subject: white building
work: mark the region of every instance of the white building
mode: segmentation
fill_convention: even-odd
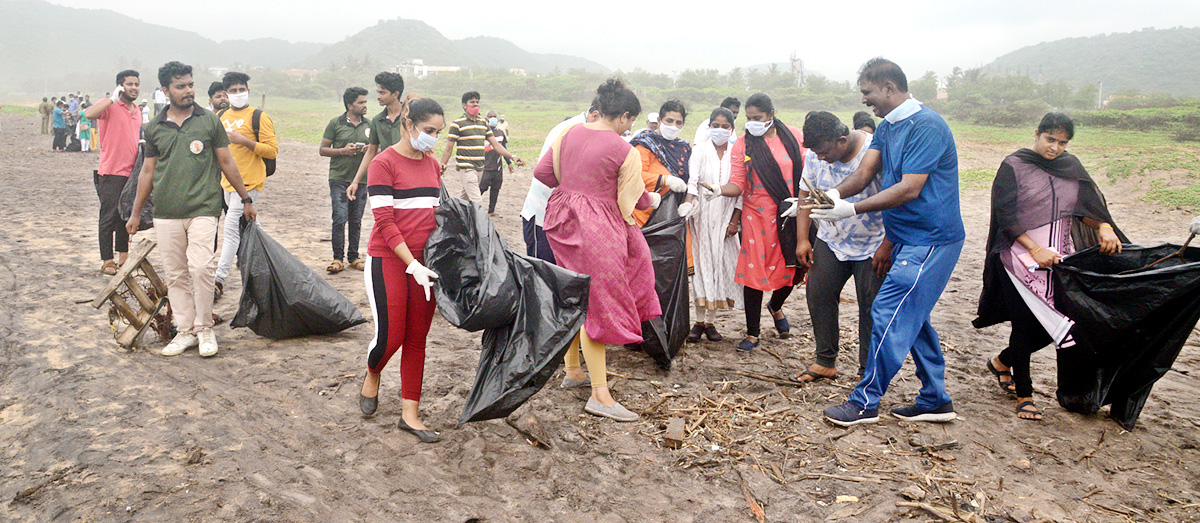
[[[457,66],[441,66],[425,65],[423,59],[411,59],[391,68],[391,71],[407,76],[414,76],[420,78],[425,78],[431,74],[450,73],[456,73],[463,69],[463,67]]]

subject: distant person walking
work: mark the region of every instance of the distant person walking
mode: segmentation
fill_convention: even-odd
[[[345,90],[342,98],[345,110],[344,114],[330,120],[325,129],[319,150],[320,156],[330,157],[329,174],[329,185],[332,213],[332,261],[341,264],[344,260],[357,270],[365,270],[365,261],[359,257],[359,248],[362,218],[368,198],[349,198],[349,188],[364,159],[372,123],[366,118],[368,90],[360,87],[352,87]],[[354,193],[366,196],[366,184],[359,184]]]
[[[66,141],[67,131],[65,115],[66,113],[66,104],[60,100],[52,111],[53,129],[54,134],[52,144],[52,151],[65,151],[66,147]]]
[[[100,139],[101,151],[94,181],[100,202],[99,225],[99,249],[103,274],[114,275],[127,258],[129,236],[119,217],[119,199],[136,161],[141,133],[141,113],[134,103],[140,91],[140,74],[133,70],[124,70],[116,74],[116,86],[112,95],[87,109],[84,116],[95,121]],[[119,257],[114,263],[114,249]]]
[[[447,168],[452,154],[454,155],[456,169],[463,187],[459,197],[482,207],[482,195],[480,191],[480,177],[483,170],[485,157],[485,146],[490,144],[502,157],[515,161],[518,165],[522,165],[523,161],[511,153],[497,141],[490,127],[480,115],[480,94],[474,90],[463,94],[461,98],[464,115],[450,124],[447,133],[447,144],[441,160],[443,174]]]
[[[54,107],[49,103],[48,98],[44,97],[38,107],[38,112],[41,117],[41,134],[49,134],[51,127],[51,121]]]
[[[249,104],[249,76],[241,72],[227,72],[222,80],[231,107],[216,113],[230,140],[228,149],[237,165],[237,171],[251,200],[256,202],[261,198],[267,175],[267,169],[264,159],[276,159],[279,149],[272,119],[269,115]],[[222,179],[226,211],[221,252],[215,275],[215,295],[219,297],[223,292],[224,283],[230,272],[240,243],[240,229],[244,225],[241,192],[226,179]]]
[[[154,116],[156,116],[162,112],[168,103],[168,99],[167,95],[160,90],[155,90],[153,94],[154,100]]]
[[[489,145],[485,149],[485,157],[483,171],[479,186],[480,193],[489,192],[488,216],[499,217],[495,210],[499,194],[503,181],[503,170],[506,163],[511,175],[514,169],[510,158],[502,158],[497,150]],[[507,147],[508,143],[507,132],[498,127],[498,119],[496,111],[488,111],[488,125],[499,143]]]
[[[154,223],[170,301],[179,334],[161,350],[164,356],[175,356],[198,344],[201,357],[213,357],[218,351],[212,316],[215,269],[214,243],[222,199],[221,177],[222,173],[239,195],[246,219],[256,219],[256,212],[229,148],[229,136],[216,115],[195,104],[195,91],[191,66],[172,60],[159,69],[158,78],[163,90],[169,93],[170,107],[158,115],[145,131],[145,157],[130,218],[125,226],[128,233],[136,233],[144,203],[151,192],[155,194]]]

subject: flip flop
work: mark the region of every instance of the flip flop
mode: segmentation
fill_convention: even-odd
[[[1016,389],[1015,384],[1013,380],[1011,371],[999,371],[993,364],[990,357],[987,361],[987,369],[996,377],[999,387],[1008,394],[1016,394]],[[1006,383],[1002,378],[1006,376],[1010,379]]]
[[[796,380],[802,383],[816,383],[822,381],[835,381],[838,376],[837,374],[830,376],[819,374],[810,370],[806,370],[795,376]],[[808,380],[800,380],[799,377],[808,376],[813,379]]]
[[[1041,421],[1043,418],[1043,412],[1039,409],[1033,401],[1025,401],[1018,404],[1016,410],[1019,419],[1030,421]],[[1020,414],[1032,414],[1038,417],[1021,417]]]

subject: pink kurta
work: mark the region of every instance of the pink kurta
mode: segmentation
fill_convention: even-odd
[[[534,172],[536,179],[554,189],[548,201],[544,224],[544,230],[557,263],[564,268],[591,276],[587,317],[584,328],[589,338],[607,344],[642,343],[641,322],[661,315],[648,245],[639,228],[626,220],[618,203],[618,188],[623,176],[640,176],[640,163],[629,174],[622,174],[622,167],[630,157],[631,146],[613,131],[595,130],[578,125],[564,132],[560,142],[541,158]],[[643,188],[637,207],[646,208],[650,198]],[[558,159],[561,182],[555,174],[555,155]]]
[[[747,181],[747,174],[751,167],[746,158],[744,138],[733,145],[731,153],[731,173],[730,182],[741,187],[743,201],[741,247],[736,267],[735,282],[741,285],[763,291],[772,291],[792,285],[796,269],[787,267],[779,243],[777,220],[778,212],[776,204],[756,175],[752,188]],[[765,141],[779,166],[789,190],[793,187],[793,163],[786,151],[781,139],[777,135]],[[787,126],[797,139],[801,141],[802,131],[792,126]],[[805,149],[801,146],[798,161],[802,161]]]

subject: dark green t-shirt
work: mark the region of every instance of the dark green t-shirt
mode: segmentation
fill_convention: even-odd
[[[360,123],[356,126],[348,120],[346,114],[344,114],[331,120],[324,131],[323,138],[332,142],[331,147],[337,149],[352,143],[369,143],[371,132],[371,122],[365,117],[360,119]],[[352,181],[364,157],[364,152],[351,156],[334,156],[330,158],[329,179],[334,180],[348,182]],[[367,183],[364,178],[360,183]]]
[[[395,144],[401,139],[402,133],[402,119],[398,115],[394,121],[388,119],[388,113],[386,107],[383,111],[374,117],[371,122],[370,142],[368,143],[377,145],[377,152],[382,152],[382,150]]]
[[[153,177],[154,217],[165,219],[182,219],[206,216],[219,217],[223,198],[220,169],[215,154],[217,148],[228,147],[230,142],[223,126],[215,114],[194,103],[192,114],[179,126],[167,118],[168,110],[163,110],[145,129],[145,158],[158,158]]]

